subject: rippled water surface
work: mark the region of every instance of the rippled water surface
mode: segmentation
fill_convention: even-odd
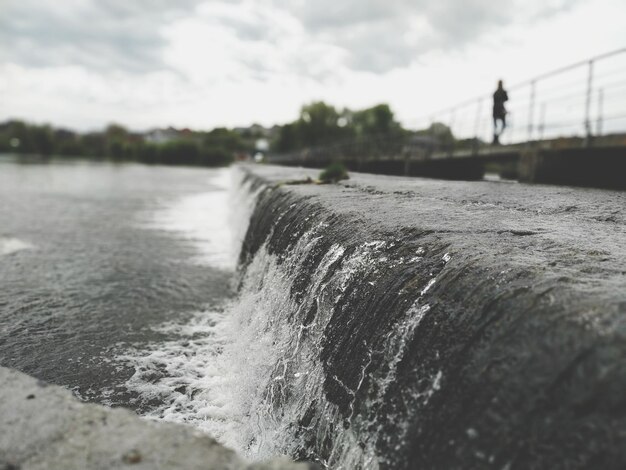
[[[103,403],[141,408],[146,403],[125,385],[136,370],[123,357],[125,351],[168,340],[171,333],[159,326],[170,322],[180,322],[204,310],[219,311],[231,292],[232,258],[228,244],[231,237],[225,231],[228,197],[225,187],[229,179],[228,170],[219,170],[84,163],[20,164],[4,159],[0,163],[0,365],[16,368],[41,379],[68,387],[82,398]]]

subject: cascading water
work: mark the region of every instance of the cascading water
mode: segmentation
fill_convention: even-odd
[[[237,294],[233,301],[193,315],[191,320],[161,326],[175,339],[126,357],[138,370],[127,386],[159,404],[148,411],[151,417],[190,423],[216,437],[223,443],[255,459],[283,454],[295,458],[315,461],[330,469],[487,468],[545,468],[548,461],[558,468],[581,468],[581,462],[605,463],[608,469],[621,458],[609,439],[598,440],[598,435],[617,436],[608,416],[618,416],[622,401],[612,387],[590,387],[589,383],[621,383],[619,368],[604,368],[604,358],[619,355],[620,348],[609,341],[596,342],[594,329],[583,327],[578,320],[609,304],[569,288],[568,271],[548,277],[530,261],[516,264],[503,256],[517,244],[508,240],[499,245],[500,232],[487,228],[469,234],[459,229],[419,229],[420,223],[387,225],[362,218],[362,212],[334,210],[336,205],[320,204],[322,189],[286,190],[240,169],[235,187],[244,222],[239,224],[241,247],[235,283]],[[339,189],[344,204],[351,190],[346,186]],[[556,246],[548,239],[547,251]]]
[[[240,330],[252,334],[234,347],[245,350],[251,339],[266,346],[262,369],[255,364],[252,369],[262,371],[256,386],[256,397],[247,405],[246,414],[254,417],[254,423],[235,445],[256,456],[267,456],[277,453],[316,460],[331,468],[372,468],[406,459],[399,450],[407,445],[405,433],[409,410],[387,410],[387,388],[395,381],[398,367],[420,323],[430,310],[426,297],[450,257],[447,253],[436,252],[425,262],[426,249],[414,243],[400,243],[398,237],[382,239],[347,230],[343,220],[302,204],[277,204],[275,200],[286,196],[267,188],[259,203],[268,205],[255,211],[242,256],[243,275],[238,306],[233,313],[239,318]],[[413,397],[426,403],[440,387],[443,372],[437,370],[422,377],[422,389]],[[397,426],[396,433],[388,434],[388,426]],[[400,459],[384,454],[390,450]],[[281,213],[272,209],[287,206]]]
[[[426,297],[449,258],[449,254],[434,252],[437,262],[425,262],[426,248],[346,231],[340,219],[306,208],[291,203],[279,214],[272,207],[251,211],[255,204],[268,203],[271,198],[284,196],[251,180],[234,182],[246,197],[235,196],[244,212],[243,219],[252,221],[241,250],[238,298],[219,310],[199,312],[186,322],[162,324],[161,330],[177,338],[121,358],[133,363],[137,372],[126,385],[149,401],[153,399],[165,403],[149,411],[151,417],[193,424],[229,446],[257,459],[283,454],[317,461],[331,468],[378,468],[379,463],[392,463],[380,448],[398,449],[404,445],[406,412],[386,410],[388,389],[396,379],[397,370],[409,343],[429,309]],[[421,379],[426,384],[414,398],[426,402],[441,387],[442,371],[434,371]],[[395,284],[400,277],[400,284],[413,283],[413,287],[402,292]],[[390,425],[400,432],[388,434]],[[160,373],[158,382],[153,379],[156,369]]]

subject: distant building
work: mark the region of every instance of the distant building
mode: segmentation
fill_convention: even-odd
[[[162,144],[186,136],[185,131],[189,135],[191,135],[191,131],[188,129],[184,129],[180,131],[170,126],[166,129],[156,129],[149,131],[144,134],[144,138],[146,142],[156,144]]]
[[[255,140],[255,150],[259,152],[266,153],[269,149],[270,145],[268,139],[264,138],[260,138]]]
[[[278,126],[274,126],[270,128],[268,128],[258,124],[252,124],[251,126],[245,127],[237,127],[233,129],[235,132],[239,133],[242,137],[247,138],[261,139],[262,138],[270,140],[275,136],[278,130]]]

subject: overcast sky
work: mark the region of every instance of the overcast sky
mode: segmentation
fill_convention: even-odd
[[[362,108],[386,101],[405,125],[413,125],[420,117],[464,99],[492,91],[499,77],[511,84],[589,56],[626,46],[626,1],[620,0],[183,0],[0,0],[0,120],[11,117],[87,130],[115,121],[136,130],[168,125],[205,129],[220,125],[235,126],[282,123],[296,119],[301,104],[320,99],[341,107]]]

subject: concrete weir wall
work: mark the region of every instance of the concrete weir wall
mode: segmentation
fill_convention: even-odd
[[[337,185],[306,184],[304,179],[318,175],[313,169],[242,165],[244,190],[256,193],[257,199],[240,257],[243,289],[273,289],[268,308],[256,310],[268,316],[260,334],[287,333],[287,338],[275,337],[277,364],[260,395],[275,402],[261,402],[258,413],[273,413],[267,420],[255,415],[255,424],[271,426],[272,446],[297,459],[318,461],[333,469],[624,469],[626,464],[626,193],[620,192],[504,183],[443,181],[357,174]],[[78,402],[68,391],[0,367],[0,469],[307,469],[309,464],[280,461],[252,464],[190,427],[146,421],[127,411]]]
[[[257,259],[270,256],[282,275],[263,280],[263,286],[289,278],[290,311],[278,320],[292,323],[299,340],[281,364],[282,376],[303,370],[315,372],[315,382],[295,379],[280,386],[290,391],[277,407],[290,416],[293,444],[288,450],[291,455],[316,458],[333,468],[536,469],[626,469],[626,193],[622,192],[494,182],[457,182],[358,174],[336,185],[306,184],[306,177],[317,177],[318,170],[257,165],[241,167],[250,186],[260,192],[241,256],[242,269],[251,264],[262,273]]]
[[[82,403],[67,390],[57,386],[49,385],[14,370],[0,367],[0,470],[53,470],[124,469],[239,470],[307,470],[311,466],[283,460],[252,464],[245,461],[234,452],[217,443],[214,439],[187,426],[152,422],[144,420],[127,410],[106,408],[102,406]]]
[[[519,175],[521,180],[532,183],[543,183],[604,188],[626,190],[626,147],[579,148],[547,150],[535,149],[523,152],[519,164]]]

